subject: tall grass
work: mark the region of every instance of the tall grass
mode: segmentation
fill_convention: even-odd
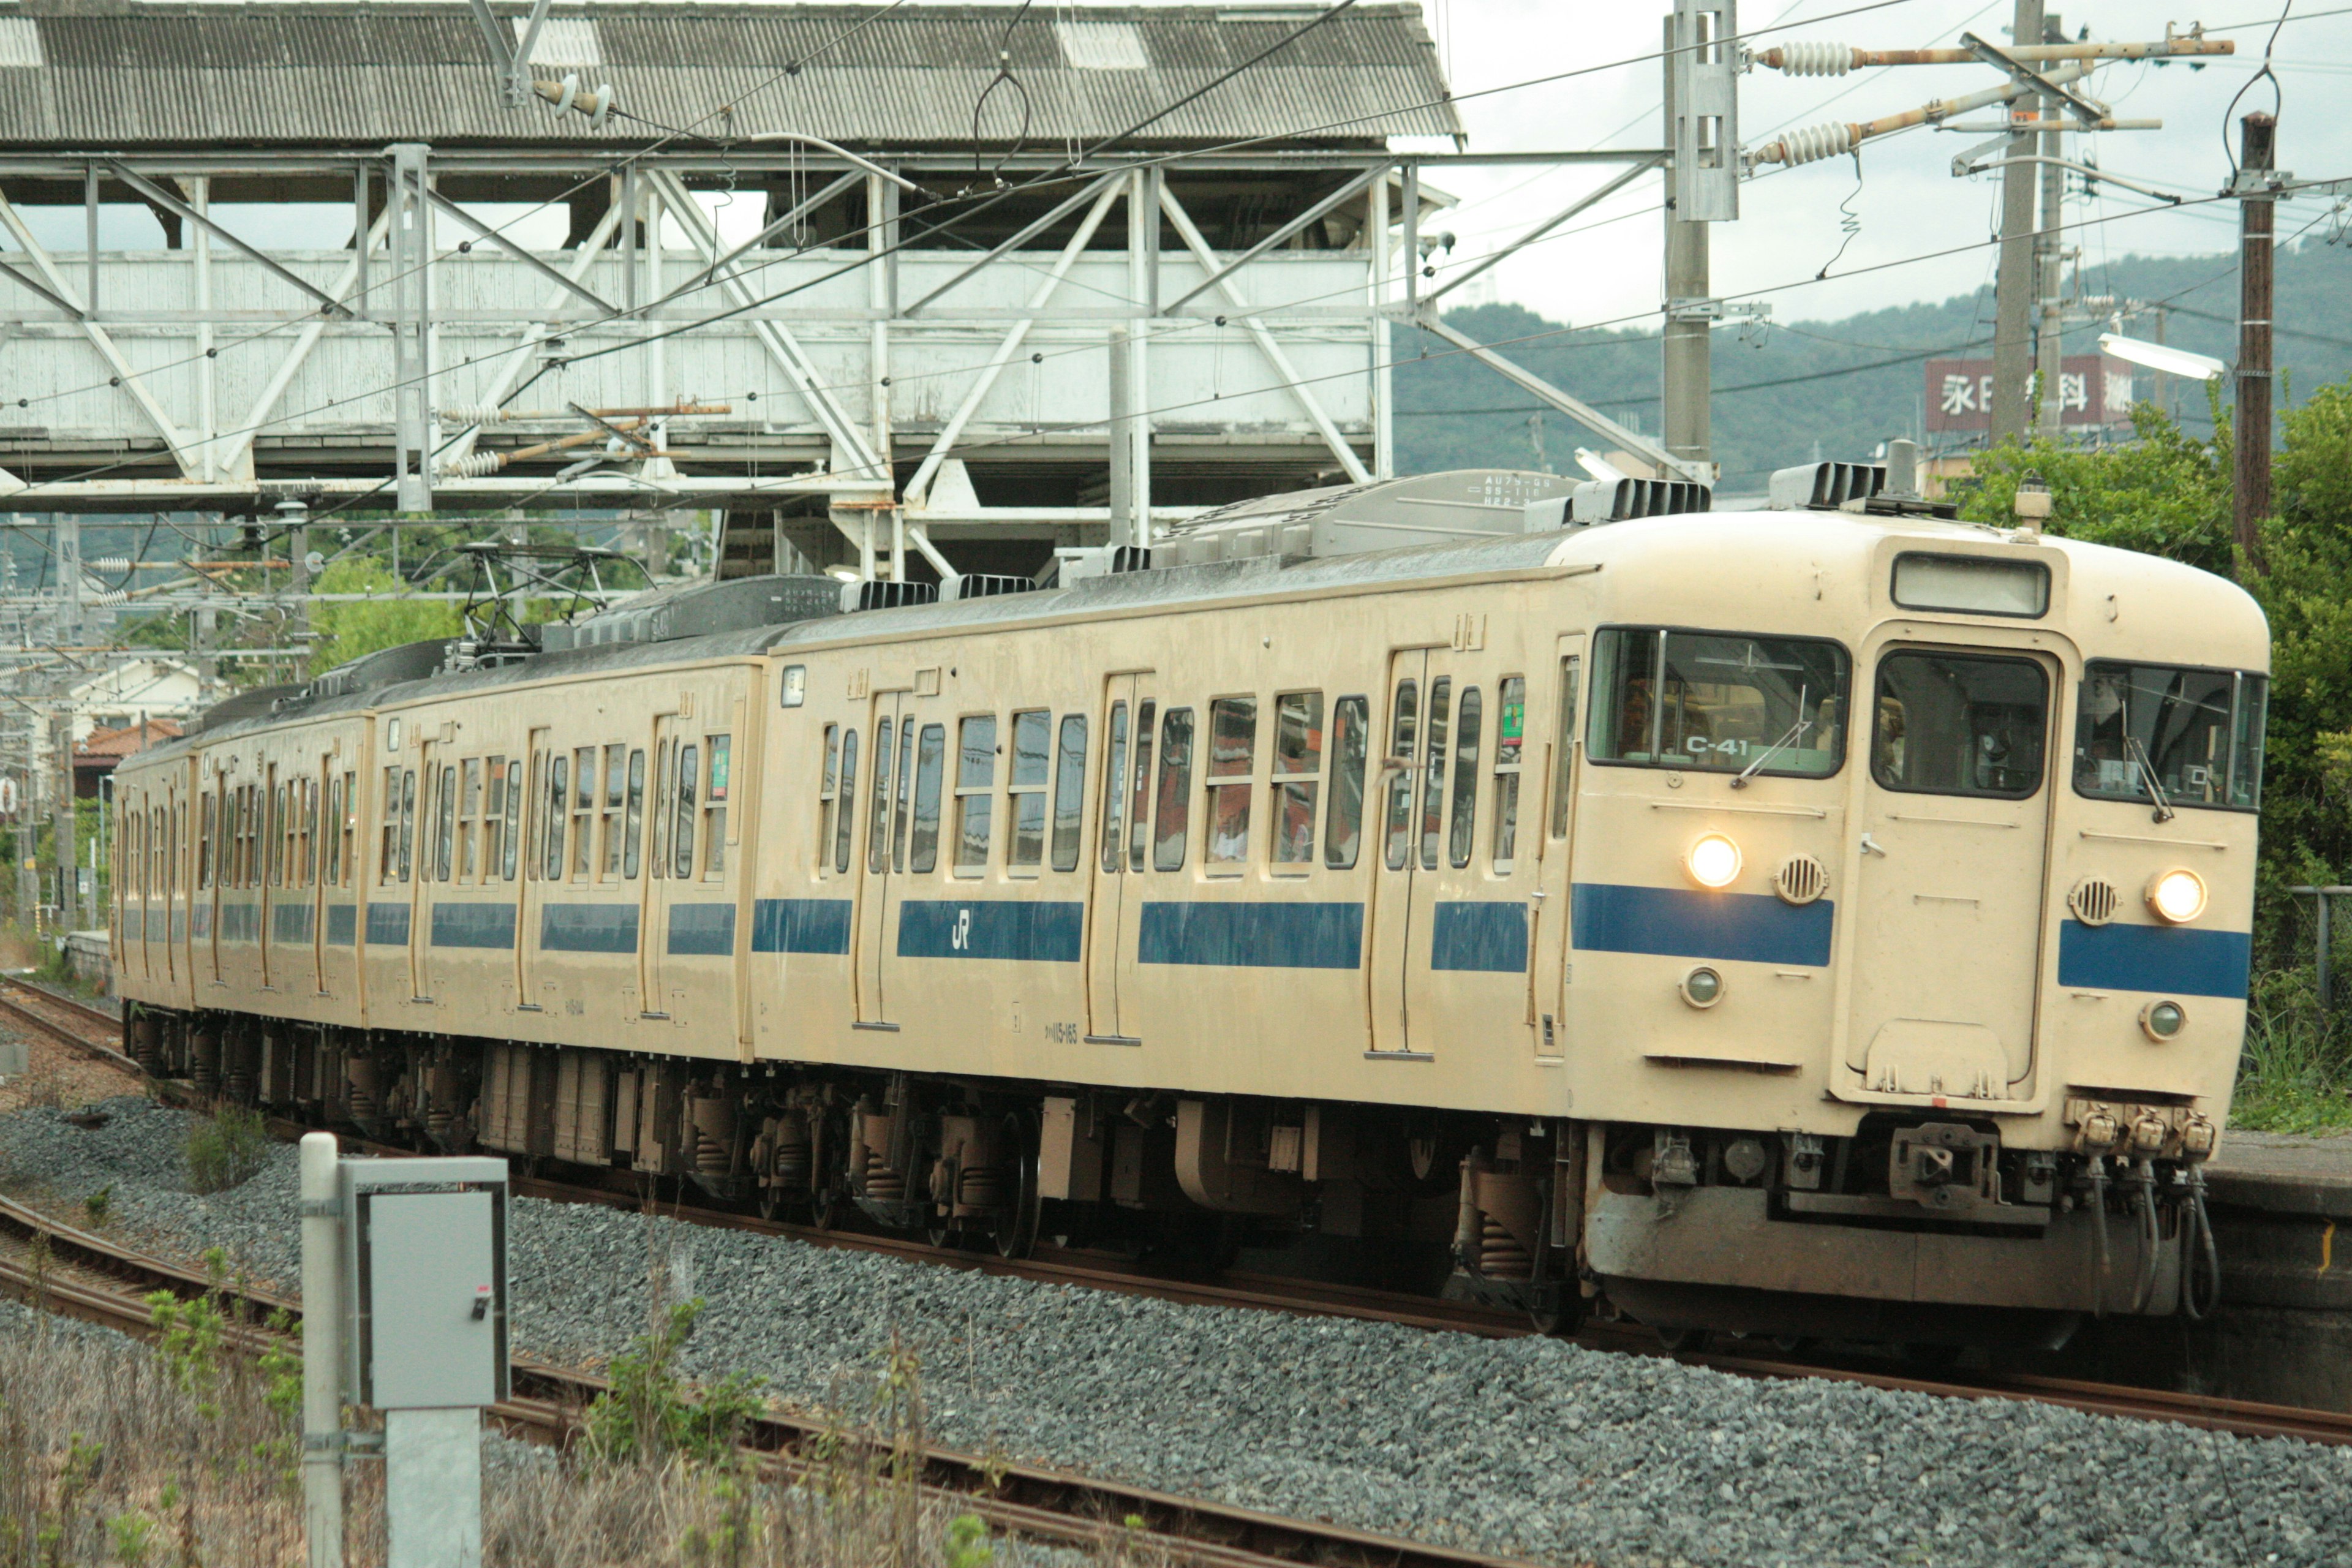
[[[2252,987],[2244,1047],[2231,1117],[2232,1127],[2259,1131],[2306,1133],[2352,1128],[2352,975],[2338,975],[2338,1007],[2324,1012],[2319,1008],[2315,971],[2307,966],[2264,973]]]

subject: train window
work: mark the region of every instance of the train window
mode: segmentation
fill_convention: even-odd
[[[1269,848],[1270,860],[1278,865],[1312,865],[1323,741],[1321,692],[1284,693],[1276,696],[1271,793],[1273,821]]]
[[[1135,755],[1129,810],[1129,868],[1139,872],[1145,868],[1150,842],[1150,791],[1156,700],[1146,699],[1139,704],[1134,740]]]
[[[891,860],[893,871],[905,871],[917,736],[910,718],[902,718],[899,724],[898,773],[894,802]]]
[[[594,852],[593,833],[598,798],[596,769],[597,749],[592,746],[573,750],[572,804],[572,848],[570,873],[573,879],[584,880],[591,875]]]
[[[1522,676],[1504,677],[1497,688],[1497,730],[1496,756],[1493,767],[1496,776],[1492,868],[1497,875],[1507,875],[1514,869],[1526,712],[1526,681]]]
[[[525,759],[518,757],[509,760],[506,770],[503,806],[503,856],[499,873],[509,881],[516,880],[521,847],[521,826],[525,788]]]
[[[694,872],[697,789],[699,780],[698,747],[684,743],[679,747],[675,799],[676,816],[672,832],[672,876],[682,879],[691,878]]]
[[[1249,851],[1250,795],[1253,789],[1256,703],[1254,698],[1216,699],[1211,705],[1211,746],[1206,769],[1209,814],[1204,840],[1204,864],[1236,865],[1246,861]]]
[[[830,863],[835,814],[838,803],[838,774],[840,728],[836,723],[824,726],[816,862],[821,875]]]
[[[491,755],[483,764],[485,789],[480,800],[480,879],[486,883],[499,878],[502,851],[503,831],[502,810],[505,794],[506,760],[501,755]]]
[[[269,814],[267,825],[268,860],[267,885],[284,886],[289,868],[292,818],[289,809],[287,784],[273,783],[269,791],[268,809]]]
[[[316,884],[320,858],[320,790],[317,779],[306,779],[303,784],[305,801],[303,818],[302,882],[305,887]]]
[[[604,747],[603,768],[604,799],[600,827],[603,847],[601,877],[614,880],[621,875],[623,819],[625,788],[626,747],[619,743]]]
[[[414,769],[402,771],[399,795],[399,828],[396,869],[398,882],[407,884],[411,878],[416,801],[416,773]]]
[[[546,802],[546,825],[541,875],[546,881],[562,881],[564,871],[564,834],[569,805],[567,797],[568,759],[560,752],[551,754],[549,769]]]
[[[478,866],[478,825],[480,821],[483,786],[482,759],[469,758],[462,763],[457,831],[458,835],[457,872],[461,879],[470,881],[476,878]]]
[[[1568,833],[1572,800],[1571,792],[1575,737],[1579,734],[1578,700],[1580,679],[1580,656],[1570,656],[1560,658],[1560,679],[1551,790],[1551,807],[1549,832],[1553,840],[1564,839]]]
[[[1051,714],[1045,710],[1023,710],[1013,714],[1011,770],[1008,784],[1008,812],[1011,835],[1007,863],[1012,868],[1034,868],[1043,865],[1046,833],[1047,789],[1051,769]]]
[[[654,763],[654,796],[651,807],[650,875],[659,879],[667,876],[671,798],[674,786],[675,742],[664,737],[657,743]],[[845,816],[850,792],[845,788],[843,798]]]
[[[709,782],[704,795],[705,878],[714,879],[723,877],[726,869],[726,834],[730,780],[731,739],[728,734],[708,736]]]
[[[1325,865],[1332,869],[1348,869],[1356,866],[1360,847],[1370,731],[1369,700],[1360,695],[1340,698],[1334,705],[1331,736],[1331,787],[1325,828]]]
[[[321,882],[330,888],[337,884],[341,865],[341,805],[342,780],[331,773],[324,792],[323,809],[323,838],[320,847]]]
[[[2036,793],[2042,781],[2048,701],[2048,678],[2041,666],[2029,658],[1900,651],[1887,655],[1879,665],[1872,753],[1872,773],[1881,786],[1892,790],[1946,795],[2023,798]]]
[[[877,721],[873,764],[873,786],[867,837],[867,863],[869,875],[885,874],[888,866],[888,795],[894,763],[894,719],[886,717]]]
[[[216,820],[216,800],[213,794],[205,793],[201,803],[197,850],[197,875],[196,885],[200,889],[212,887],[214,871],[213,855]]]
[[[1157,795],[1154,816],[1153,866],[1160,871],[1181,870],[1187,853],[1193,733],[1193,710],[1188,707],[1167,710],[1161,721]]]
[[[1125,775],[1128,744],[1128,706],[1124,700],[1113,702],[1109,717],[1109,742],[1103,787],[1101,863],[1104,872],[1117,874],[1121,865],[1120,840],[1127,781]]]
[[[1384,770],[1388,779],[1384,859],[1389,869],[1403,869],[1410,857],[1412,802],[1412,762],[1416,752],[1419,704],[1419,683],[1410,677],[1398,681],[1392,710],[1391,747]]]
[[[1052,866],[1058,872],[1076,870],[1080,859],[1088,720],[1082,714],[1065,714],[1060,722],[1054,805]]]
[[[379,882],[387,885],[395,880],[397,858],[399,781],[401,770],[394,765],[384,767],[381,808],[383,824],[380,832]]]
[[[387,751],[396,751],[400,748],[402,737],[402,719],[394,715],[387,721],[385,747]]]
[[[945,729],[941,724],[928,724],[919,732],[914,789],[909,868],[915,872],[929,873],[937,869],[944,773]]]
[[[2032,618],[2047,613],[2052,576],[2048,565],[2039,561],[1913,552],[1897,555],[1892,575],[1892,598],[1902,607]]]
[[[2076,792],[2090,797],[2152,802],[2149,779],[2167,805],[2252,810],[2258,808],[2267,680],[2260,674],[2095,660],[2088,666],[2082,684],[2074,767]]]
[[[642,856],[642,837],[646,760],[645,751],[640,748],[631,750],[627,758],[625,839],[623,876],[633,880],[639,876]]]
[[[845,874],[849,871],[854,831],[854,802],[858,767],[859,739],[857,731],[851,727],[843,733],[838,795],[841,804],[835,822],[834,861],[835,872]]]
[[[1822,640],[1618,627],[1599,632],[1595,644],[1596,689],[1589,722],[1588,751],[1594,762],[1687,770],[1820,777],[1833,773],[1842,763],[1843,712],[1850,667],[1844,649]]]
[[[1478,765],[1483,725],[1482,693],[1476,687],[1465,688],[1457,704],[1448,831],[1448,859],[1454,868],[1469,866],[1475,841],[1475,816],[1479,779]]]
[[[1424,869],[1437,868],[1448,773],[1448,734],[1451,717],[1451,677],[1440,676],[1431,681],[1426,721],[1420,833],[1420,859]]]
[[[339,802],[339,815],[337,831],[339,847],[337,853],[338,886],[351,886],[354,869],[358,817],[355,770],[346,770],[342,775]]]
[[[988,863],[992,828],[993,766],[996,745],[996,721],[993,716],[974,716],[961,721],[956,785],[957,806],[955,869],[961,874],[982,871]]]
[[[793,665],[782,668],[780,684],[780,705],[784,708],[796,708],[804,705],[806,687],[806,670],[804,666]]]
[[[451,879],[453,858],[452,852],[457,831],[457,808],[458,801],[458,773],[454,763],[443,767],[440,776],[438,826],[435,876],[436,880],[446,882]]]

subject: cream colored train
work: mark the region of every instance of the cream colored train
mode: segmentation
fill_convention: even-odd
[[[1062,552],[1046,579],[914,586],[754,578],[625,605],[499,661],[466,644],[380,654],[304,689],[241,699],[121,770],[115,936],[133,1047],[152,1071],[372,1137],[647,1173],[764,1208],[1029,1246],[1037,1235],[1365,1238],[1356,1256],[1557,1319],[1598,1303],[1664,1328],[1935,1341],[1984,1333],[2050,1337],[2084,1314],[2196,1310],[2214,1290],[2198,1173],[2225,1120],[2244,1020],[2268,636],[2257,607],[2229,582],[2147,555],[1968,523],[1878,490],[1884,472],[1825,466],[1783,477],[1789,509],[1714,513],[1692,489],[1477,471],[1266,499],[1215,514],[1151,551]]]

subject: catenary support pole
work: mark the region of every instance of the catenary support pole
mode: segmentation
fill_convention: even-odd
[[[2012,136],[2003,155],[2001,237],[1997,273],[1993,389],[1989,437],[1993,443],[2022,435],[2026,426],[2032,349],[2032,308],[2035,290],[2033,227],[2036,188],[2033,138],[2030,132]],[[2015,0],[2011,42],[2031,43],[2040,39],[2043,30],[2043,0]]]
[[[337,1183],[338,1144],[332,1132],[308,1132],[299,1146],[303,1326],[303,1433],[302,1470],[308,1568],[343,1568],[342,1440],[341,1406],[341,1372],[340,1276],[341,1255]]]
[[[1667,305],[1662,337],[1663,445],[1673,456],[1698,465],[1710,461],[1711,323],[1696,303],[1711,299],[1709,234],[1706,223],[1681,220],[1671,206],[1664,216],[1664,283]],[[1664,110],[1667,143],[1673,144],[1676,111],[1675,76],[1676,17],[1664,18]]]
[[[2258,524],[2272,510],[2271,475],[2274,197],[2264,182],[2241,194],[2242,232],[2240,340],[2235,389],[2233,518],[2234,538],[2249,573],[2263,573]],[[2242,118],[2241,182],[2250,174],[2266,174],[2275,167],[2275,119],[2259,111]]]
[[[2063,341],[2061,297],[2064,258],[2063,241],[2065,171],[2058,162],[2063,157],[2063,130],[2058,129],[2065,103],[2054,94],[2041,95],[2039,115],[2047,125],[2039,137],[2041,155],[2047,161],[2040,164],[2040,220],[2035,239],[2037,313],[2036,367],[2039,395],[2038,426],[2042,437],[2055,443],[2062,432],[2063,415]],[[2063,42],[2063,22],[2053,13],[2044,17],[2043,42]]]

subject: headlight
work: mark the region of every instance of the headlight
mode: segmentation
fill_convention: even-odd
[[[1702,965],[1692,969],[1682,979],[1679,989],[1685,1000],[1695,1007],[1703,1009],[1713,1006],[1722,994],[1724,984],[1720,973],[1711,967]]]
[[[1686,868],[1694,879],[1705,888],[1718,889],[1727,886],[1738,877],[1742,864],[1741,851],[1733,840],[1721,833],[1710,833],[1703,836],[1692,845],[1685,858]]]
[[[2147,1004],[2140,1015],[2140,1026],[2150,1039],[2158,1043],[2167,1043],[2179,1037],[2186,1026],[2185,1010],[2179,1003],[2169,1000],[2162,1000]]]
[[[2184,868],[2162,872],[2150,882],[2147,895],[2148,906],[2161,920],[2177,924],[2193,921],[2203,912],[2207,900],[2207,889],[2200,878],[2191,871]]]

